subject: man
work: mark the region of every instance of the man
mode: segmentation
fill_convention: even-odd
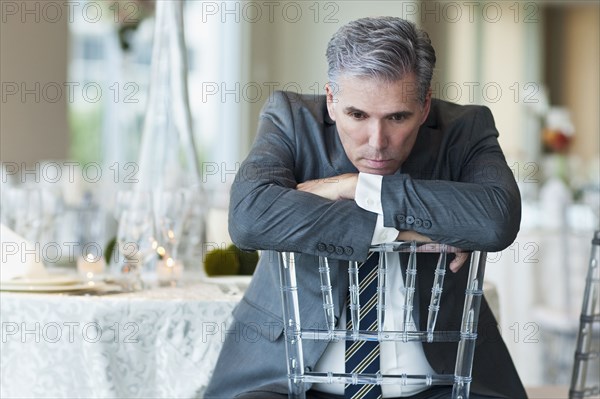
[[[365,261],[370,244],[399,240],[431,240],[470,250],[500,251],[512,243],[520,224],[520,196],[513,177],[500,149],[492,116],[486,107],[456,105],[431,98],[430,84],[436,57],[427,34],[399,17],[364,18],[343,26],[328,43],[329,80],[325,97],[276,92],[263,108],[257,138],[232,187],[229,226],[233,241],[242,248],[264,250],[250,287],[234,312],[234,323],[225,340],[206,398],[284,398],[287,391],[286,364],[276,251],[298,251],[297,272],[301,298],[300,315],[304,325],[323,324],[317,256],[327,256],[331,259],[336,318],[344,323],[348,288],[347,261]],[[483,299],[480,316],[478,341],[473,367],[472,398],[523,398],[527,397],[487,304]],[[401,373],[453,372],[456,345],[411,343],[381,348],[381,373],[402,368]],[[457,256],[449,266],[454,273],[447,274],[441,314],[437,317],[439,330],[458,328],[465,285],[464,256]],[[304,340],[305,367],[312,370],[344,369],[344,344]],[[448,398],[452,388],[412,389],[386,386],[372,397]],[[308,397],[344,397],[344,386],[316,384],[308,390]],[[401,268],[391,266],[392,310],[396,309],[402,286]],[[419,285],[417,302],[429,301],[431,284]],[[426,305],[413,312],[413,322],[422,325],[426,322]]]

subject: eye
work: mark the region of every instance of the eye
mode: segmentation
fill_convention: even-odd
[[[402,121],[406,119],[407,119],[408,115],[401,113],[397,114],[395,114],[390,116],[390,120],[395,121]]]
[[[362,120],[366,118],[366,116],[364,113],[356,111],[353,111],[348,113],[348,115],[352,118],[356,120]]]

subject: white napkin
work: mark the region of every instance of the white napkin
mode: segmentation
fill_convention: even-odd
[[[34,253],[35,245],[27,241],[16,233],[4,225],[0,223],[0,282],[8,283],[13,280],[23,278],[32,279],[47,278],[48,274],[41,259],[39,252]]]

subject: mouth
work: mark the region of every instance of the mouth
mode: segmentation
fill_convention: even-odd
[[[369,159],[365,158],[364,160],[367,166],[371,169],[386,169],[391,165],[392,161],[393,160],[387,159],[383,160],[373,159]]]
[[[396,171],[398,167],[394,159],[373,159],[363,158],[362,165],[364,169],[364,172],[379,175],[387,175],[392,174]]]

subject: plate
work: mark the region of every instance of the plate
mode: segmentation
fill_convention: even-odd
[[[68,274],[58,274],[37,278],[22,278],[5,281],[0,282],[0,285],[5,286],[47,286],[68,285],[72,285],[77,284],[82,282],[80,277],[76,275]]]
[[[104,288],[106,284],[102,282],[81,282],[80,279],[77,283],[71,284],[59,284],[55,285],[47,284],[15,285],[0,283],[0,291],[25,292],[63,292],[89,290],[99,290]]]
[[[246,288],[250,283],[252,276],[240,275],[232,275],[230,276],[215,276],[211,277],[207,276],[203,276],[199,279],[203,282],[211,284],[221,284],[230,285],[228,284],[236,285],[241,288]]]

